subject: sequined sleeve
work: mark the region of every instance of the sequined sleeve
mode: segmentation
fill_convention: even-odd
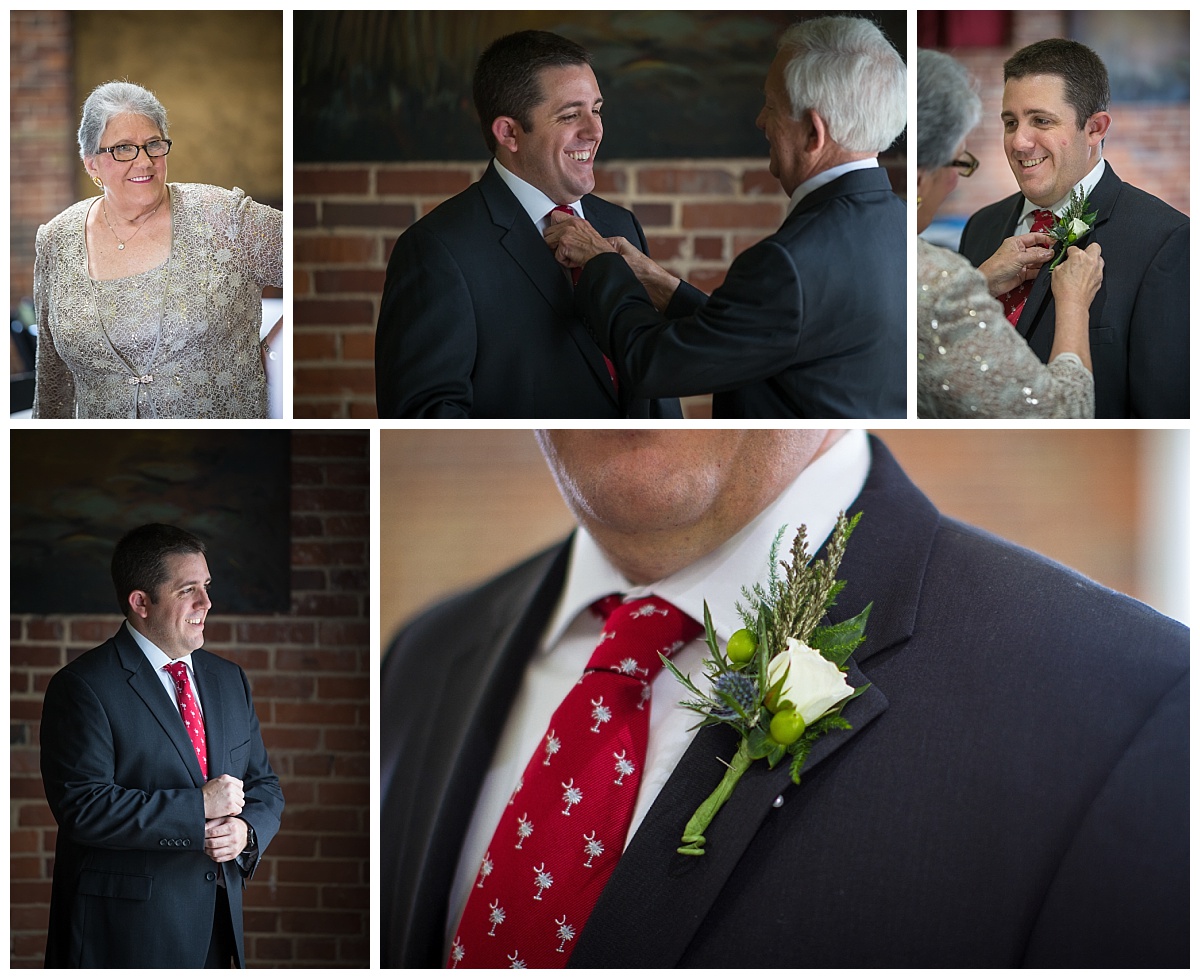
[[[37,232],[33,291],[37,328],[35,390],[32,418],[75,418],[75,385],[73,375],[56,350],[50,325],[49,306],[50,285],[53,274],[52,266],[55,258],[47,227],[42,225]]]
[[[240,257],[246,271],[260,287],[268,286],[283,287],[282,259],[283,241],[281,212],[252,200],[238,188],[233,188],[233,200],[226,233]]]
[[[920,239],[918,283],[918,416],[924,418],[992,417],[997,418],[1039,418],[1094,417],[1094,384],[1092,375],[1075,356],[1060,356],[1046,366],[1004,317],[1001,305],[988,294],[984,278],[962,257]]]

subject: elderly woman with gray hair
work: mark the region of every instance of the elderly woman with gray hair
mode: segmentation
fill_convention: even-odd
[[[78,140],[84,167],[101,193],[66,209],[37,232],[34,291],[38,331],[34,418],[257,418],[267,416],[266,372],[282,321],[260,342],[261,296],[264,285],[282,286],[282,214],[252,201],[243,191],[200,184],[167,184],[167,156],[171,149],[166,111],[151,91],[127,82],[110,82],[96,87],[84,104]]]
[[[1066,260],[1051,273],[1056,312],[1055,336],[1049,364],[1043,364],[1007,319],[997,297],[1032,279],[1053,255],[1051,235],[1032,233],[1009,238],[977,271],[963,257],[918,238],[918,416],[925,418],[970,417],[1030,418],[1035,417],[1093,417],[1094,389],[1088,340],[1088,309],[1102,281],[1103,262],[1097,242],[1085,249],[1068,248]],[[964,68],[947,54],[925,49],[918,51],[918,232],[925,230],[961,175],[969,178],[979,163],[965,148],[966,136],[980,118],[980,101]]]

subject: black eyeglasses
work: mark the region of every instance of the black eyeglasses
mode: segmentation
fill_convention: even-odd
[[[140,152],[144,149],[148,158],[156,158],[165,156],[169,153],[172,143],[170,139],[157,139],[141,145],[135,144],[120,144],[106,148],[100,148],[99,152],[110,153],[115,161],[122,162],[131,162],[137,159]]]
[[[963,155],[964,158],[951,161],[948,166],[954,167],[960,171],[960,175],[965,178],[969,178],[979,167],[980,161],[969,152],[964,150]]]

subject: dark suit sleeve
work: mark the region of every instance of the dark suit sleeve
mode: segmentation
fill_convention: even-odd
[[[278,831],[284,803],[283,796],[279,781],[270,764],[261,736],[260,727],[254,707],[248,680],[244,672],[239,668],[243,701],[236,706],[240,710],[245,710],[250,726],[246,767],[242,775],[244,798],[244,807],[239,817],[253,827],[257,840],[257,851],[236,865],[246,878],[252,876],[265,850]]]
[[[1131,416],[1142,418],[1189,418],[1190,319],[1189,314],[1190,224],[1182,224],[1168,237],[1149,266],[1139,289],[1130,322],[1128,360]]]
[[[473,404],[472,370],[475,362],[477,342],[474,311],[466,280],[457,262],[437,236],[416,225],[398,239],[389,262],[376,337],[375,365],[378,415],[384,418],[468,418]]]
[[[655,310],[647,294],[625,262],[618,255],[602,254],[587,263],[576,290],[576,309],[598,344],[615,363],[623,390],[647,398],[696,395],[727,390],[770,377],[796,357],[804,302],[798,271],[787,250],[768,239],[747,250],[732,264],[724,284],[686,316],[670,319]],[[702,293],[692,289],[680,301],[694,302]],[[813,346],[811,356],[822,356]]]
[[[1189,683],[1186,674],[1165,696],[1120,757],[1084,817],[1051,884],[1027,946],[1025,966],[1050,967],[1090,965],[1111,968],[1186,967],[1188,963],[1189,827]]]
[[[194,787],[145,790],[116,784],[115,739],[107,712],[89,683],[69,671],[61,671],[52,678],[46,692],[41,729],[41,766],[45,792],[60,831],[77,844],[117,850],[162,850],[162,839],[189,841],[182,849],[203,851],[205,818],[202,790]]]

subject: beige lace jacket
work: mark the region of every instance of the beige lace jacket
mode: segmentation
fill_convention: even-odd
[[[84,227],[94,197],[71,206],[37,231],[34,292],[38,330],[34,418],[259,418],[267,416],[266,381],[260,354],[261,295],[264,285],[282,286],[282,213],[249,199],[243,191],[200,184],[171,184],[172,245],[167,264],[128,278],[96,282],[89,277]]]
[[[918,238],[918,416],[924,418],[1033,418],[1094,417],[1094,380],[1075,354],[1062,354],[1046,366],[1005,318],[1000,303],[988,294],[984,278],[963,257]]]

